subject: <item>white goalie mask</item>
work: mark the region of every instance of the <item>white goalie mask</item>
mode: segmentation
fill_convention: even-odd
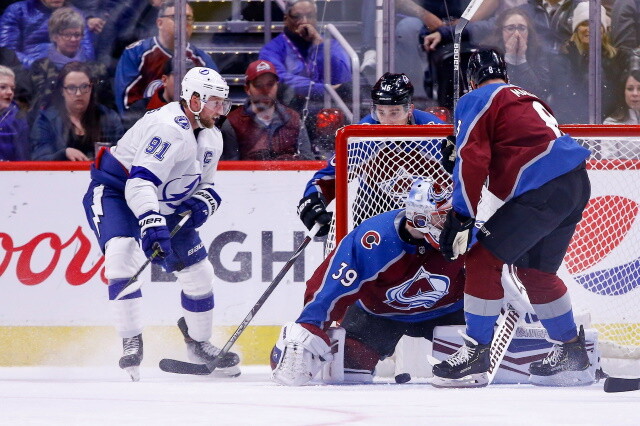
[[[431,179],[426,179],[420,178],[413,182],[406,201],[406,216],[408,224],[424,234],[424,237],[434,248],[439,249],[439,240],[440,234],[445,222],[447,213],[451,208],[451,192],[449,188],[444,188],[437,184]]]
[[[223,101],[210,101],[213,102],[222,102],[223,107],[223,111],[222,115],[226,115],[230,111],[231,103],[228,98],[229,92],[229,88],[225,80],[215,70],[205,67],[193,67],[185,75],[181,84],[181,98],[187,102],[187,107],[198,117],[211,97],[223,98]],[[199,111],[192,111],[189,102],[194,93],[200,95],[201,103]]]

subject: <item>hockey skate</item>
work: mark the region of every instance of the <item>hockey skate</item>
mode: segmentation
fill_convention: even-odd
[[[595,382],[595,378],[588,370],[590,363],[586,349],[584,329],[581,325],[578,334],[578,341],[571,343],[565,343],[555,342],[551,351],[544,359],[532,362],[529,367],[530,377],[530,383],[542,386],[580,386],[589,385]]]
[[[239,362],[239,356],[233,352],[228,352],[220,359],[216,359],[221,350],[207,341],[197,342],[189,336],[186,321],[183,316],[178,322],[178,326],[184,337],[187,348],[187,356],[190,362],[201,364],[208,364],[215,361],[217,366],[211,375],[221,377],[236,377],[240,375],[241,371],[237,365]]]
[[[473,339],[462,333],[461,334],[464,340],[464,344],[453,354],[447,359],[433,366],[433,378],[432,385],[435,387],[451,387],[456,388],[479,387],[484,387],[488,385],[488,376],[487,372],[490,367],[490,344],[479,344]]]
[[[119,363],[120,368],[124,369],[130,376],[133,381],[139,381],[140,377],[139,367],[143,358],[143,344],[142,335],[140,334],[130,338],[123,338],[123,356],[120,358]]]

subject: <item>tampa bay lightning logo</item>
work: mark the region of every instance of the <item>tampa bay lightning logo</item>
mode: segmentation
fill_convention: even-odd
[[[158,201],[165,203],[170,207],[174,209],[178,207],[180,201],[187,197],[197,186],[201,180],[201,175],[187,175],[169,181],[165,184],[162,190],[162,198]]]
[[[448,294],[450,283],[450,278],[444,275],[433,274],[421,267],[412,278],[397,286],[387,290],[385,303],[396,309],[403,310],[409,310],[419,308],[428,309],[435,305],[441,298]]]
[[[186,116],[178,116],[174,118],[174,121],[181,127],[186,130],[187,130],[190,128],[190,124]]]
[[[578,225],[564,259],[564,264],[572,278],[590,292],[603,296],[616,296],[626,294],[640,286],[640,261],[632,244],[638,229],[637,217],[640,212],[640,205],[632,199],[617,195],[605,195],[592,198],[584,209],[582,221]]]
[[[209,70],[206,68],[201,68],[199,71],[199,73],[203,75],[207,75],[209,74]]]

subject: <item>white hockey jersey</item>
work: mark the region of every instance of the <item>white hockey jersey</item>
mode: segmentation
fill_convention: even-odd
[[[165,215],[171,214],[182,201],[188,199],[200,186],[213,185],[218,162],[223,150],[222,133],[216,128],[199,130],[196,137],[188,119],[178,102],[172,102],[162,107],[148,112],[132,126],[111,150],[111,154],[128,170],[129,176],[125,193],[130,208],[137,215],[149,210],[150,205],[158,203],[150,208]],[[132,184],[137,178],[155,185],[157,200],[150,200],[145,191],[140,190],[140,185]]]

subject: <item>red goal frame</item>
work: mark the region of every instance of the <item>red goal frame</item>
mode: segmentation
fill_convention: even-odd
[[[347,143],[349,138],[356,137],[391,137],[395,138],[410,137],[443,138],[453,133],[453,125],[411,125],[399,126],[377,125],[349,125],[337,130],[335,144],[336,189],[335,212],[335,241],[336,247],[339,242],[348,232],[348,220]],[[583,137],[640,137],[640,125],[587,125],[577,124],[559,126],[562,131],[578,138]],[[639,170],[640,166],[640,160],[598,160],[597,164],[592,161],[587,163],[587,168],[592,169],[611,170],[616,169]]]

